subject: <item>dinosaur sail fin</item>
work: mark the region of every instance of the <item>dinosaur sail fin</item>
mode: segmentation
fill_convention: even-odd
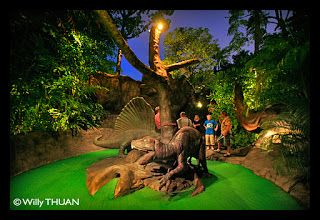
[[[146,130],[155,131],[155,127],[154,118],[155,115],[153,109],[149,103],[147,103],[143,97],[136,97],[132,99],[124,106],[124,107],[121,112],[118,116],[115,123],[115,131],[116,133],[120,133],[129,130],[134,130],[141,129]]]

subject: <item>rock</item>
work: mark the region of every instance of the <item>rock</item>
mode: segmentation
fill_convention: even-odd
[[[107,89],[98,89],[95,93],[96,99],[97,97],[97,102],[101,104],[105,109],[115,113],[120,112],[123,107],[127,103],[133,98],[141,95],[140,86],[141,82],[134,80],[127,76],[121,76],[117,77],[116,75],[109,74],[101,72],[90,76],[90,85],[98,85]]]
[[[246,147],[236,148],[236,149],[232,151],[232,155],[237,156],[246,156],[250,150],[251,150],[253,146],[251,145],[250,145]]]
[[[298,201],[305,207],[310,207],[310,189],[303,184],[301,183],[297,183],[291,188],[289,192],[293,197],[297,198]]]

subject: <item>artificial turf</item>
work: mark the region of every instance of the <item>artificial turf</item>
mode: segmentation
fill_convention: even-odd
[[[175,195],[168,195],[145,187],[130,194],[116,199],[112,198],[117,179],[114,179],[103,187],[93,196],[89,195],[86,185],[86,168],[95,162],[104,158],[117,155],[118,151],[110,149],[84,154],[76,157],[63,160],[31,170],[11,178],[10,185],[10,210],[62,210],[66,209],[71,210],[297,210],[302,209],[294,198],[273,183],[263,178],[256,175],[251,171],[239,165],[235,165],[227,163],[214,161],[208,161],[208,166],[210,173],[215,174],[213,178],[202,179],[206,187],[206,191],[192,198],[191,195],[193,188],[186,190]],[[21,202],[21,204],[14,205],[14,202]],[[41,208],[38,201],[43,201]]]

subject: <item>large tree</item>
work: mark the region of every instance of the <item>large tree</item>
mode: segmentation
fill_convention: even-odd
[[[120,48],[122,49],[125,56],[130,63],[143,74],[143,81],[155,88],[158,96],[158,102],[160,106],[162,128],[161,126],[161,138],[164,143],[167,143],[172,137],[176,129],[171,124],[175,121],[176,113],[172,108],[172,102],[185,102],[189,97],[185,97],[186,100],[177,100],[174,94],[177,93],[181,93],[183,88],[182,82],[177,80],[173,79],[170,73],[171,71],[200,62],[196,58],[172,64],[166,65],[161,61],[160,54],[159,45],[161,32],[169,27],[164,22],[162,27],[157,25],[155,21],[154,21],[150,31],[149,48],[149,67],[140,61],[131,49],[117,28],[107,11],[97,10],[96,12],[99,18],[99,22],[104,26],[106,31],[110,34]]]

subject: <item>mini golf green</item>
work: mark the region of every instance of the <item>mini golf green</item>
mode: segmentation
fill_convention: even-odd
[[[118,150],[106,150],[89,153],[79,156],[55,162],[29,171],[16,176],[11,179],[10,186],[10,210],[58,210],[62,209],[77,210],[299,210],[303,208],[287,193],[271,182],[254,174],[253,172],[239,165],[235,165],[227,163],[214,161],[208,161],[208,169],[215,177],[202,180],[206,187],[206,191],[192,198],[191,196],[192,188],[172,196],[147,188],[136,191],[126,196],[115,199],[113,197],[113,191],[118,179],[115,179],[101,188],[94,196],[90,196],[86,187],[86,168],[95,162],[104,158],[117,155]]]

